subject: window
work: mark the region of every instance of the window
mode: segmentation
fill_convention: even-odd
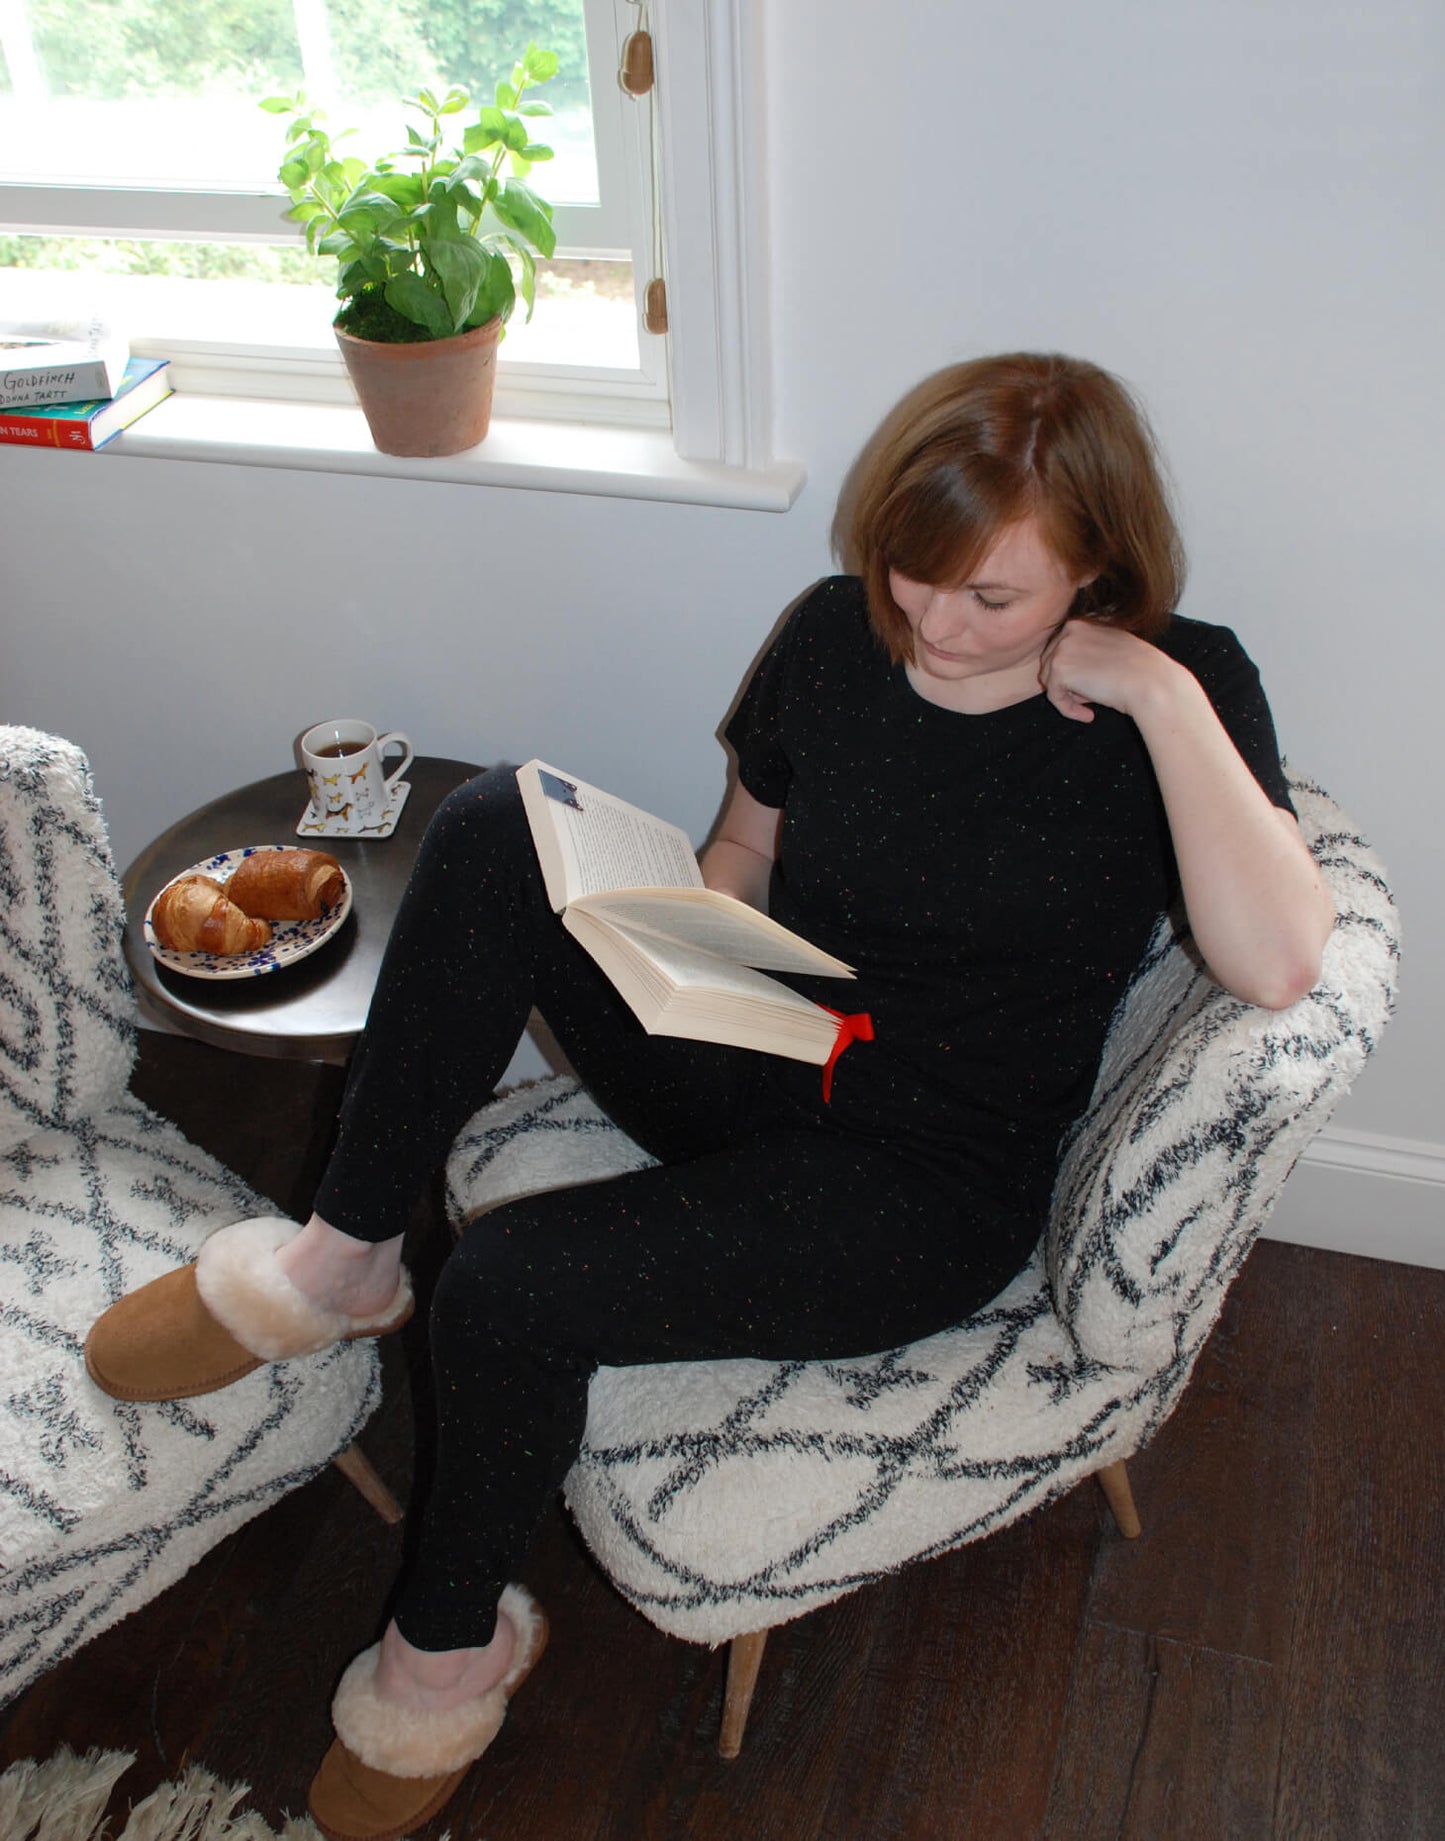
[[[666,338],[639,338],[640,374],[630,406],[614,366],[601,379],[519,360],[520,337],[509,335],[497,401],[498,417],[549,413],[540,390],[552,388],[551,415],[572,417],[549,443],[546,420],[514,424],[518,438],[501,458],[495,430],[470,466],[426,463],[425,476],[784,511],[804,483],[803,468],[773,456],[767,329],[766,153],[757,8],[741,0],[545,0],[549,13],[572,4],[584,19],[601,197],[589,231],[562,223],[577,259],[630,255],[637,276],[665,269],[669,328]],[[106,0],[0,0],[0,232],[93,240],[133,232],[173,249],[219,238],[234,258],[274,244],[279,193],[272,190],[274,142],[268,144],[265,188],[204,183],[191,168],[183,97],[165,96],[160,114],[183,149],[184,174],[143,183],[120,177],[114,155],[87,126],[63,138],[41,95],[46,41],[37,22],[80,17],[90,35],[139,10],[192,25],[201,17],[283,18],[300,52],[301,23],[321,9],[327,18],[447,16],[460,0]],[[270,416],[267,401],[277,394],[344,401],[346,388],[329,333],[330,289],[306,343],[268,323],[262,303],[290,290],[235,278],[222,286],[137,276],[153,329],[149,347],[172,357],[187,393],[141,425],[145,436],[126,450],[261,465],[331,466],[346,471],[415,471],[385,464],[353,433],[335,441],[311,426],[292,436],[305,404]],[[650,111],[618,95],[615,77],[621,45],[646,12],[659,76]],[[211,288],[205,323],[164,324],[160,307],[204,285]],[[58,174],[49,153],[64,138],[95,148],[94,171]],[[228,431],[212,436],[197,392],[233,390],[234,412],[213,418]],[[623,174],[627,233],[603,227],[613,169]],[[48,286],[55,272],[0,269],[0,298],[10,303],[25,280]],[[246,122],[260,133],[275,119],[249,109],[253,97],[287,88],[285,82],[247,79]],[[30,96],[32,144],[17,161],[14,130],[22,93]],[[587,431],[579,422],[618,419],[628,411],[647,428]],[[152,438],[172,408],[192,407],[181,434]],[[514,8],[521,0],[463,0],[487,18]],[[576,391],[604,391],[605,415],[578,405]],[[139,95],[155,75],[143,58]]]
[[[354,125],[358,151],[379,151],[404,140],[402,97],[423,82],[462,82],[480,105],[530,38],[559,51],[563,67],[543,94],[555,113],[538,128],[557,156],[532,177],[555,205],[559,253],[540,279],[541,312],[527,325],[519,311],[508,330],[499,407],[524,390],[532,413],[575,412],[579,397],[625,420],[666,421],[664,344],[641,329],[634,276],[646,285],[654,258],[650,105],[625,96],[616,79],[622,44],[640,19],[633,0],[106,0],[0,0],[0,226],[7,303],[54,302],[57,288],[90,307],[100,292],[145,348],[167,352],[182,387],[348,400],[330,335],[329,265],[308,258],[274,179],[282,145],[279,121],[256,106],[262,96],[301,89],[326,107],[332,131]]]

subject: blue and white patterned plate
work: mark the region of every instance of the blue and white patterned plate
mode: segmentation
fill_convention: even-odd
[[[164,889],[158,891],[145,913],[143,928],[145,941],[156,961],[178,973],[203,979],[226,980],[258,977],[287,966],[314,953],[340,929],[352,906],[352,886],[343,868],[343,889],[340,897],[313,920],[271,923],[273,936],[269,944],[254,951],[231,954],[175,951],[160,944],[152,927],[152,912]],[[171,880],[177,881],[188,875],[206,875],[225,885],[241,862],[259,851],[297,848],[293,845],[247,846],[218,854],[195,864]]]

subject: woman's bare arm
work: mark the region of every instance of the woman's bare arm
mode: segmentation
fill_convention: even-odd
[[[1334,922],[1334,905],[1292,815],[1273,805],[1238,753],[1195,676],[1160,650],[1129,634],[1091,622],[1070,621],[1044,655],[1040,674],[1046,693],[1065,717],[1091,721],[1093,703],[1103,703],[1132,717],[1144,738],[1163,796],[1192,932],[1214,976],[1236,996],[1268,1008],[1284,1008],[1305,994],[1319,978],[1322,952]]]
[[[776,857],[782,810],[764,806],[738,784],[733,791],[713,839],[699,859],[705,886],[736,897],[761,911],[767,912],[769,880]]]

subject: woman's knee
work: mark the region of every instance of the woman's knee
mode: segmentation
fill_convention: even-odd
[[[499,841],[511,836],[530,841],[514,769],[492,767],[455,788],[440,802],[426,828],[418,858],[418,867],[447,862],[460,853],[467,855],[480,849],[494,849]]]
[[[427,828],[410,878],[401,916],[407,925],[420,924],[429,929],[454,923],[470,938],[522,913],[549,913],[531,834],[512,769],[491,769],[456,788],[440,803]]]
[[[465,1229],[439,1275],[431,1307],[433,1333],[495,1333],[526,1326],[539,1305],[545,1310],[546,1274],[542,1272],[521,1219],[523,1206],[515,1203],[494,1208]]]
[[[480,1339],[526,1349],[546,1364],[595,1366],[596,1315],[610,1289],[605,1252],[571,1205],[571,1192],[564,1189],[523,1197],[491,1209],[464,1232],[442,1270],[433,1296],[431,1325],[434,1348],[454,1338]]]

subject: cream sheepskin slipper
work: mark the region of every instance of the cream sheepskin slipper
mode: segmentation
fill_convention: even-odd
[[[215,1233],[202,1246],[195,1266],[197,1291],[212,1316],[252,1354],[266,1362],[313,1353],[338,1341],[383,1334],[411,1315],[413,1301],[409,1275],[402,1270],[396,1293],[383,1311],[358,1319],[314,1305],[295,1286],[275,1261],[275,1253],[301,1230],[290,1220],[263,1217],[236,1223]]]
[[[523,1587],[508,1585],[498,1606],[516,1633],[516,1646],[509,1670],[497,1685],[476,1699],[441,1713],[404,1708],[378,1697],[374,1683],[381,1645],[374,1645],[354,1659],[341,1678],[331,1709],[336,1738],[311,1786],[308,1804],[312,1817],[330,1841],[399,1841],[445,1806],[475,1761],[487,1750],[503,1724],[509,1700],[540,1658],[549,1632],[544,1614]]]
[[[205,1242],[195,1263],[162,1276],[122,1298],[96,1321],[85,1344],[86,1365],[94,1382],[113,1398],[159,1402],[217,1391],[268,1362],[309,1354],[341,1341],[381,1335],[401,1328],[415,1308],[409,1276],[403,1268],[394,1297],[383,1311],[360,1319],[317,1307],[296,1288],[276,1263],[276,1251],[302,1231],[294,1221],[264,1216],[221,1228]]]

